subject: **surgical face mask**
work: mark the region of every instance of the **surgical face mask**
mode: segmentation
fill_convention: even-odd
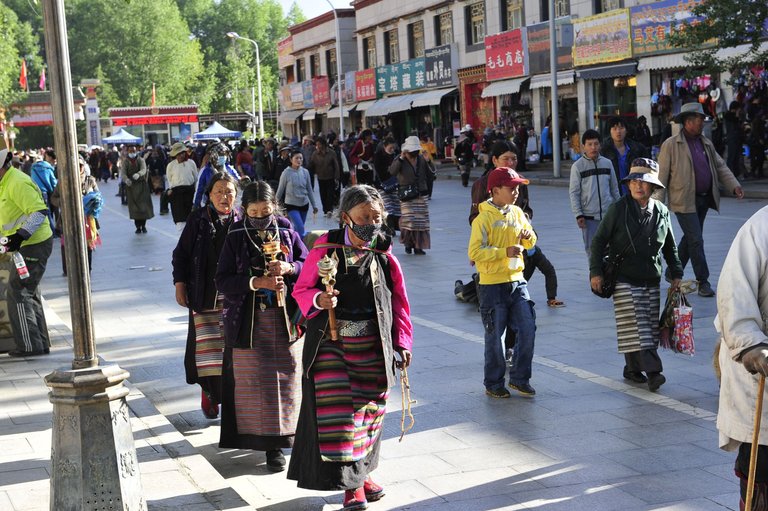
[[[248,226],[258,230],[265,230],[274,223],[273,215],[268,215],[263,217],[247,217]]]
[[[130,152],[129,154],[128,152],[128,157],[132,159],[135,159],[137,157],[137,153],[135,152]]]
[[[367,224],[363,225],[359,225],[350,220],[350,224],[348,224],[349,227],[356,236],[360,239],[366,242],[371,242],[375,237],[381,229],[382,225],[381,223]]]
[[[223,167],[226,165],[227,157],[225,156],[219,156],[217,161],[219,167]]]

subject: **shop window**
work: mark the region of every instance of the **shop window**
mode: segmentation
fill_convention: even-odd
[[[333,48],[326,51],[326,62],[327,74],[329,77],[329,84],[332,85],[336,82],[337,72],[337,63],[336,50],[337,49]]]
[[[501,0],[502,24],[502,31],[512,30],[524,26],[523,19],[523,0]]]
[[[447,12],[439,15],[435,16],[435,38],[438,46],[453,43],[453,37],[452,12]]]
[[[301,82],[302,81],[306,80],[306,72],[304,59],[302,57],[296,61],[296,71],[297,81]]]
[[[321,76],[321,70],[319,54],[310,55],[310,65],[311,79],[316,77]]]
[[[481,45],[484,43],[485,31],[485,9],[484,2],[479,2],[465,7],[466,31],[467,46]]]
[[[637,114],[636,95],[636,77],[621,77],[598,80],[593,81],[596,116],[596,127],[601,134],[607,134],[606,123],[610,118],[616,116],[624,118],[628,127],[633,127],[635,118]]]
[[[555,8],[555,18],[557,18],[570,15],[570,0],[554,0]]]
[[[400,61],[399,51],[398,32],[397,28],[389,31],[384,32],[385,58],[385,64],[394,64]]]
[[[363,63],[365,69],[374,68],[376,67],[376,52],[375,39],[373,35],[363,38]]]
[[[594,0],[595,6],[595,14],[609,11],[623,7],[623,0]]]
[[[408,25],[409,53],[409,59],[423,57],[425,52],[424,33],[424,24],[422,20]]]

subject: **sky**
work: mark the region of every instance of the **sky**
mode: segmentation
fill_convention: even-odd
[[[307,19],[311,19],[331,10],[327,0],[295,0],[296,4],[301,8]],[[331,4],[336,8],[350,8],[351,0],[330,0]],[[287,12],[294,0],[284,0],[280,0],[284,12]]]

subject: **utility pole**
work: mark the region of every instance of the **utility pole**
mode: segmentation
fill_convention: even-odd
[[[138,462],[132,434],[126,397],[129,391],[123,384],[130,374],[116,365],[99,366],[95,345],[80,182],[75,120],[64,0],[42,0],[45,45],[49,68],[55,148],[58,157],[65,245],[74,347],[74,359],[70,368],[61,368],[46,376],[45,381],[50,388],[49,398],[53,405],[50,510],[113,509],[144,511],[148,508],[142,494]]]
[[[550,54],[551,82],[551,108],[552,122],[550,128],[553,144],[553,176],[557,178],[561,177],[561,146],[559,122],[558,86],[557,79],[557,38],[555,20],[555,4],[554,0],[549,0],[549,8]]]

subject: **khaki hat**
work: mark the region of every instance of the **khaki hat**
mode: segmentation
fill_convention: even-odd
[[[183,152],[186,152],[187,148],[182,142],[178,142],[173,144],[170,151],[170,157],[174,158],[179,154]]]

